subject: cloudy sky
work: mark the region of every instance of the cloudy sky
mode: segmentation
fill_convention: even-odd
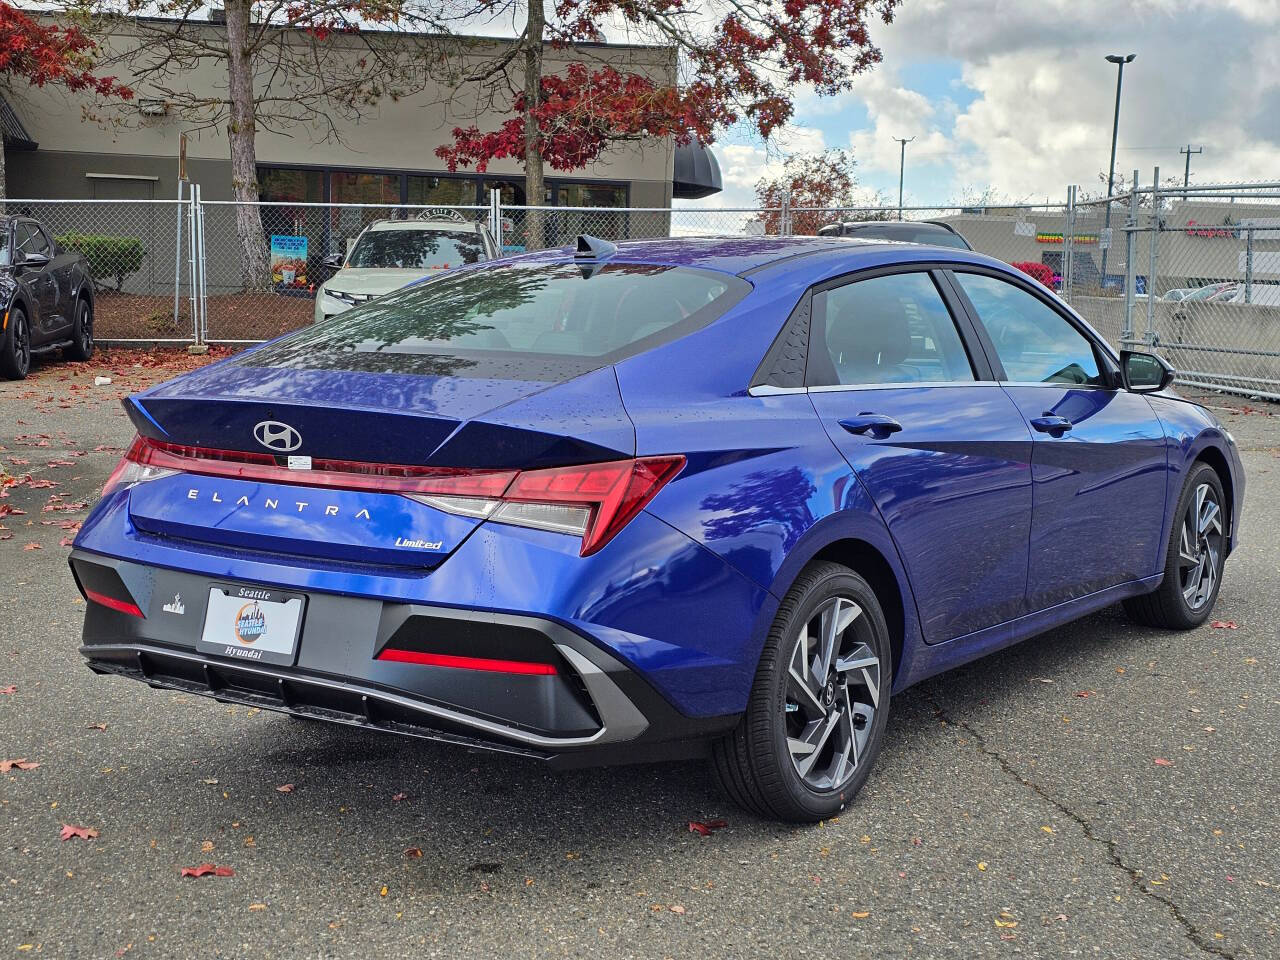
[[[1108,161],[1117,69],[1102,58],[1109,53],[1137,53],[1137,60],[1125,67],[1117,170],[1142,169],[1144,181],[1159,164],[1162,177],[1182,173],[1184,158],[1178,150],[1189,142],[1205,150],[1192,158],[1193,181],[1280,179],[1280,0],[1033,0],[905,0],[894,23],[874,31],[885,61],[850,93],[832,100],[803,95],[780,149],[796,153],[844,146],[853,150],[863,186],[896,197],[899,153],[894,137],[916,137],[907,147],[906,202],[939,204],[991,188],[1003,199],[1058,202],[1072,182],[1095,190]],[[726,185],[722,194],[682,206],[750,206],[756,179],[779,166],[778,148],[767,150],[745,133],[731,133],[715,146]]]

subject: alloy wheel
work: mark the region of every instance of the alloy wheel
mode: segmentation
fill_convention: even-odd
[[[788,752],[797,773],[810,789],[827,792],[840,789],[851,780],[866,750],[881,692],[881,664],[872,644],[872,628],[859,605],[850,598],[838,596],[825,601],[801,627],[794,640],[789,660],[784,706]]]
[[[13,351],[17,366],[24,376],[30,364],[30,332],[25,314],[18,313],[15,318],[15,326],[13,334]]]
[[[1182,520],[1179,547],[1179,561],[1180,585],[1185,602],[1192,611],[1200,610],[1212,598],[1217,581],[1221,554],[1223,529],[1221,519],[1221,509],[1215,492],[1210,485],[1201,483],[1196,489]]]
[[[79,307],[80,318],[79,329],[80,334],[79,345],[81,352],[88,353],[93,344],[93,314],[87,302],[81,301]]]

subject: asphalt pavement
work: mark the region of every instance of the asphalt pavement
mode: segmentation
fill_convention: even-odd
[[[1080,957],[1127,958],[1280,957],[1280,657],[1280,407],[1209,395],[1242,447],[1248,478],[1243,547],[1229,560],[1215,617],[1236,624],[1174,634],[1133,626],[1114,608],[913,688],[893,701],[887,745],[867,786],[840,819],[803,829],[761,821],[725,802],[704,765],[687,763],[553,773],[534,763],[250,710],[89,673],[76,650],[83,608],[66,566],[68,524],[83,516],[132,433],[117,398],[170,372],[118,351],[88,365],[41,365],[26,384],[0,383],[0,463],[16,479],[0,506],[0,666],[0,759],[40,764],[0,774],[0,955],[71,957]],[[1118,504],[1097,535],[1125,536],[1125,504]],[[180,869],[207,863],[231,868],[232,876],[181,877]],[[727,820],[708,837],[689,831],[689,821]],[[59,839],[64,826],[88,827],[96,837]]]

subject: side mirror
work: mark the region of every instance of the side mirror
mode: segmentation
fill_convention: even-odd
[[[1173,367],[1162,358],[1154,354],[1125,350],[1121,350],[1121,376],[1125,389],[1137,393],[1154,392],[1165,389],[1172,383],[1176,375]]]
[[[48,255],[38,252],[25,252],[20,262],[23,266],[38,269],[48,265],[51,259]]]
[[[343,255],[334,253],[324,258],[323,265],[329,269],[338,270],[342,268],[343,262]]]

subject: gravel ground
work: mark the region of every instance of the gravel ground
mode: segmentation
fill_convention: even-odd
[[[765,823],[726,804],[701,763],[552,773],[531,763],[217,704],[88,673],[76,651],[83,608],[66,567],[63,522],[81,518],[131,434],[116,398],[172,372],[143,355],[116,352],[89,365],[42,365],[26,384],[0,384],[0,464],[23,478],[0,503],[27,511],[0,518],[0,577],[0,760],[26,758],[40,767],[0,774],[0,955],[75,957],[607,956],[612,957],[989,956],[1183,958],[1280,956],[1280,839],[1276,826],[1280,716],[1280,408],[1208,396],[1242,446],[1249,482],[1243,547],[1229,562],[1215,616],[1239,625],[1174,634],[1134,627],[1114,608],[909,690],[894,701],[886,748],[868,786],[840,820],[804,829]],[[179,878],[179,868],[209,862],[234,868],[231,877]],[[706,838],[689,832],[688,820],[720,817],[729,825]],[[64,824],[94,828],[96,839],[58,839]],[[92,387],[97,372],[113,377],[111,386]]]

